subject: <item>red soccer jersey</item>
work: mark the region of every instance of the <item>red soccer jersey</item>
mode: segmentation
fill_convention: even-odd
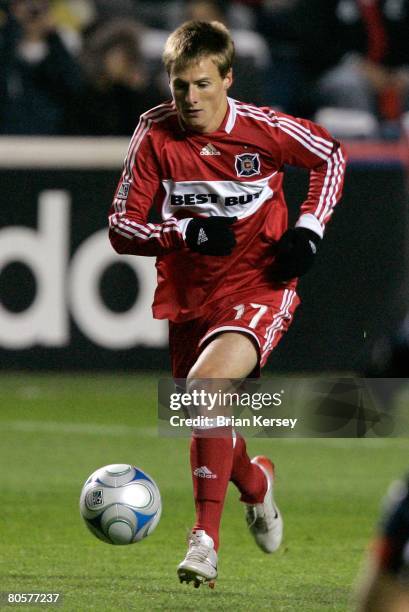
[[[341,195],[345,168],[345,154],[341,145],[330,136],[326,130],[307,120],[292,117],[265,107],[261,108],[230,99],[226,116],[217,131],[208,134],[189,131],[181,125],[173,102],[163,104],[143,114],[130,143],[122,174],[110,212],[110,241],[118,253],[157,256],[158,285],[153,306],[154,317],[180,322],[201,316],[216,300],[230,296],[233,302],[271,291],[273,287],[266,274],[274,259],[274,244],[287,228],[287,209],[282,188],[284,164],[310,169],[309,189],[296,225],[311,229],[321,236]],[[185,231],[190,217],[216,215],[238,217],[233,229],[238,243],[229,257],[207,256],[193,252],[185,244]],[[147,223],[148,213],[153,203],[164,220],[159,224]],[[295,280],[287,284],[294,287]]]

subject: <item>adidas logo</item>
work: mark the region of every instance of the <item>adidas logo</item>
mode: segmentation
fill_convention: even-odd
[[[221,155],[220,151],[218,151],[214,145],[210,143],[207,143],[201,150],[200,155],[204,156],[213,155]]]
[[[217,475],[212,473],[206,466],[201,466],[203,467],[196,468],[193,473],[194,475],[195,476],[200,478],[215,479],[217,478]]]
[[[198,245],[202,244],[204,242],[208,241],[208,238],[203,228],[201,228],[198,235],[197,242]]]
[[[315,255],[317,251],[317,248],[314,242],[310,240],[309,239],[309,244],[311,248],[313,254]]]

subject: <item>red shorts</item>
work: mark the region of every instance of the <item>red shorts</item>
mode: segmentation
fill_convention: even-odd
[[[186,378],[191,368],[208,342],[218,334],[229,331],[236,331],[250,335],[258,351],[259,359],[256,375],[265,364],[270,354],[290,325],[295,311],[300,302],[299,298],[293,289],[285,289],[272,291],[268,294],[255,296],[253,302],[233,304],[230,296],[212,305],[212,309],[202,317],[181,323],[169,322],[169,345],[173,378]]]

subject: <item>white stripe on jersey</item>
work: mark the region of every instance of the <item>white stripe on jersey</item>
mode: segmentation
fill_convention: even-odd
[[[300,129],[302,126],[294,122],[287,121],[280,118],[277,121],[280,128],[284,130],[285,127],[304,138],[309,142],[313,144],[316,148],[320,150],[328,156],[331,155],[333,149],[333,145],[331,142],[330,146],[320,143],[311,132],[305,130],[307,133]]]
[[[333,167],[331,160],[328,160],[328,166],[323,189],[317,209],[314,214],[316,215],[322,226],[324,226],[327,217],[331,215],[336,204],[340,186],[342,181],[343,171],[345,165],[345,161],[341,149],[338,149],[333,157]],[[323,195],[327,187],[329,188],[325,198]],[[331,183],[328,187],[328,183],[331,178]]]
[[[132,138],[128,147],[127,155],[124,162],[124,169],[121,178],[121,182],[132,182],[132,168],[134,164],[136,154],[144,137],[149,130],[153,122],[159,122],[176,113],[175,107],[173,102],[160,105],[148,111],[141,116]],[[118,198],[115,198],[114,203],[114,209],[118,212],[126,212],[126,200]]]
[[[115,232],[128,239],[132,238],[132,236],[122,231],[117,227],[115,227],[111,228],[115,230]]]
[[[326,202],[326,196],[328,196],[327,192],[329,183],[332,176],[333,168],[332,162],[330,158],[327,163],[327,169],[322,189],[317,209],[314,211],[314,215],[317,217],[322,227],[323,227],[323,224],[319,217],[320,210],[321,210],[325,199]],[[329,205],[326,203],[324,209]]]
[[[142,114],[129,144],[126,158],[125,159],[125,165],[124,172],[127,171],[127,176],[131,177],[131,172],[132,164],[129,162],[132,158],[133,149],[136,144],[136,140],[139,135],[141,130],[145,128],[142,126],[147,124],[150,119],[154,119],[157,117],[159,117],[165,113],[175,109],[173,103],[164,103]],[[124,175],[123,178],[124,181]]]
[[[171,226],[175,226],[177,220],[173,218],[169,219],[162,224],[158,224],[148,223],[146,225],[142,225],[130,219],[126,218],[126,223],[131,225],[150,236],[152,230],[155,231],[160,231],[162,227]],[[120,217],[117,218],[120,219]]]
[[[266,116],[261,110],[254,106],[241,104],[237,106],[237,113],[245,116],[249,116],[257,120],[264,121],[273,127],[277,127],[291,136],[301,143],[305,147],[327,162],[327,169],[317,209],[314,213],[323,228],[328,217],[332,215],[337,199],[342,179],[345,162],[341,150],[338,149],[331,154],[333,144],[329,141],[313,134],[306,127],[287,117],[279,117],[272,111],[268,116],[271,120],[267,120]],[[245,112],[240,109],[246,109]],[[324,156],[321,152],[325,152]]]
[[[246,104],[241,104],[236,107],[252,113],[253,113],[262,119],[268,118],[272,127],[281,127],[277,124],[282,124],[293,129],[302,135],[304,135],[307,140],[330,155],[332,151],[333,143],[330,141],[312,133],[311,130],[304,126],[300,123],[286,116],[279,116],[272,110],[268,113],[266,113],[260,109],[252,105]]]
[[[271,121],[267,116],[259,114],[257,114],[253,111],[248,110],[238,106],[237,109],[237,114],[244,116],[250,117],[255,119],[266,123],[272,127],[277,127],[276,124]]]
[[[132,179],[132,175],[131,170],[134,165],[136,153],[145,135],[150,128],[153,122],[157,123],[162,121],[172,115],[177,115],[176,111],[171,111],[165,112],[158,114],[154,116],[150,116],[147,118],[147,123],[146,127],[137,139],[133,148],[132,153],[130,157],[130,161],[128,171],[128,175],[130,182]]]
[[[294,129],[287,126],[283,125],[278,121],[278,126],[281,130],[289,135],[296,140],[301,144],[307,149],[325,161],[327,161],[329,156],[327,152],[322,152],[313,142],[312,145],[310,140],[306,140],[304,136],[297,133]]]
[[[142,115],[130,143],[127,156],[125,160],[123,173],[121,178],[122,182],[132,182],[132,169],[135,159],[136,154],[144,137],[149,130],[153,122],[161,121],[176,113],[173,103],[167,103],[154,108]],[[116,232],[130,239],[137,237],[145,240],[151,238],[160,237],[159,227],[152,224],[150,228],[139,224],[124,217],[126,213],[126,200],[115,198],[114,203],[114,209],[116,212],[110,220],[110,227]],[[170,229],[164,227],[163,232],[175,230],[181,233],[174,219],[175,226]]]
[[[308,137],[310,137],[315,141],[324,145],[330,154],[332,150],[333,143],[329,140],[317,135],[312,133],[311,130],[300,123],[294,120],[289,117],[278,117],[276,114],[275,116],[278,121],[289,125],[295,127],[302,132]]]
[[[334,209],[337,203],[341,188],[342,188],[343,177],[345,172],[346,161],[344,157],[341,149],[339,149],[338,154],[338,158],[340,161],[338,167],[338,174],[336,188],[332,197],[332,204],[329,212],[322,216],[322,221],[325,225],[327,216],[332,215]]]
[[[161,103],[150,109],[141,114],[140,118],[148,118],[154,115],[156,116],[157,114],[163,110],[167,110],[171,109],[175,110],[176,108],[175,104],[173,100],[169,100],[171,101]]]
[[[164,233],[175,231],[182,233],[177,223],[177,220],[173,218],[168,219],[163,225],[149,223],[145,225],[140,224],[125,217],[126,211],[126,201],[115,197],[114,204],[115,214],[110,216],[110,227],[116,232],[124,237],[131,239],[137,237],[143,240],[148,240],[152,238],[158,238]],[[142,115],[129,145],[127,156],[125,160],[123,173],[121,178],[122,182],[132,182],[132,170],[137,152],[145,136],[153,123],[162,121],[172,115],[177,114],[173,102],[160,105]]]
[[[173,225],[177,224],[177,220],[174,218],[170,218],[160,224],[147,223],[147,226],[151,228],[152,229],[160,230],[161,227],[168,226],[175,226]]]
[[[283,329],[283,320],[291,317],[289,310],[296,294],[296,291],[285,289],[279,312],[274,315],[272,322],[269,327],[267,327],[265,335],[266,340],[263,346],[260,362],[262,361],[270,349],[274,341],[275,336],[277,332]]]
[[[129,239],[136,237],[146,240],[150,237],[153,237],[153,233],[151,236],[148,236],[139,232],[135,229],[127,226],[126,223],[125,223],[121,221],[117,221],[117,227],[112,228],[116,231],[120,228],[122,229],[122,230],[121,234]]]
[[[291,136],[301,144],[307,149],[325,161],[328,159],[328,155],[324,153],[318,148],[316,143],[312,143],[306,139],[302,134],[302,136],[294,132],[293,129],[282,125],[277,122],[273,122],[265,116],[258,116],[251,112],[247,111],[243,111],[238,108],[237,113],[242,116],[251,117],[259,121],[265,122],[272,127],[278,128],[286,133]]]
[[[272,333],[273,333],[275,328],[280,324],[284,315],[290,299],[292,291],[285,289],[279,311],[273,316],[272,322],[266,329],[265,338],[265,342],[262,348],[263,352],[264,353],[270,341]]]
[[[119,220],[117,219],[113,221],[112,228],[119,233],[124,236],[130,239],[137,237],[144,240],[148,240],[152,238],[158,238],[165,233],[172,231],[177,231],[181,233],[177,227],[168,227],[160,231],[151,232],[149,235],[143,234],[131,226],[126,225],[126,220]],[[120,227],[122,231],[118,231]]]
[[[151,230],[150,232],[147,226],[143,226],[125,217],[124,218],[124,213],[116,213],[110,217],[109,224],[112,229],[124,236],[130,239],[136,237],[146,240],[151,238],[158,237],[162,234],[172,231],[176,231],[182,233],[177,223],[177,219],[170,219],[162,225],[162,230],[160,225],[148,224]]]
[[[235,124],[236,118],[236,103],[233,99],[228,97],[227,99],[228,101],[230,112],[229,117],[226,123],[225,128],[225,132],[229,134],[230,134]]]

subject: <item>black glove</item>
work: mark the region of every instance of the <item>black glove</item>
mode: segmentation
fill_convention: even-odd
[[[186,242],[188,247],[194,251],[204,255],[223,256],[230,255],[236,242],[233,230],[230,226],[237,220],[237,217],[229,217],[216,216],[204,218],[194,218],[188,223],[186,231]]]
[[[315,255],[321,238],[313,231],[303,227],[295,227],[287,230],[281,237],[276,246],[276,257],[273,265],[272,276],[275,280],[286,281],[303,275],[310,269],[313,264]]]

